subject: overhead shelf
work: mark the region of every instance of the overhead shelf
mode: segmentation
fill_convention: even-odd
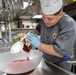
[[[66,6],[64,6],[63,11],[69,15],[72,16],[76,16],[76,2],[74,2]]]
[[[29,29],[25,28],[14,28],[16,29],[11,29],[12,32],[20,33],[21,32],[26,32],[26,33],[30,31],[33,31],[35,29],[33,28],[27,28]]]
[[[13,30],[33,30],[35,28],[13,28],[15,29],[10,29]]]

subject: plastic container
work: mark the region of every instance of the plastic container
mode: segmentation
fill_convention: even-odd
[[[21,51],[22,50],[26,51],[24,52],[29,52],[32,48],[31,44],[29,42],[28,44],[28,39],[26,38],[27,34],[28,36],[30,32],[29,32],[21,38],[20,37],[19,41],[14,44],[11,48],[11,53],[14,54],[15,54]],[[26,40],[25,41],[25,39],[26,39]]]
[[[26,73],[33,70],[37,67],[40,62],[42,58],[43,54],[41,51],[37,50],[31,50],[29,54],[25,52],[22,50],[20,53],[16,54],[12,54],[9,52],[5,52],[7,53],[0,54],[0,70],[9,74],[17,74]],[[28,55],[29,60],[24,60],[22,59],[26,59],[27,57]],[[17,62],[13,62],[17,60],[23,60],[19,62],[20,61]]]

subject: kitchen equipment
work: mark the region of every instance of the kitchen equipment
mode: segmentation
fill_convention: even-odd
[[[18,41],[18,36],[14,35],[13,37],[12,35],[12,45]]]
[[[11,48],[11,53],[14,54],[20,52],[22,50],[26,51],[27,52],[31,51],[29,50],[31,49],[27,46],[25,46],[27,45],[23,43],[24,38],[26,38],[26,36],[31,32],[29,32],[22,38],[21,39],[21,40],[15,43]]]
[[[76,1],[76,0],[70,0],[66,3],[69,4],[70,4]]]
[[[11,52],[8,52],[0,54],[0,70],[9,74],[17,74],[26,73],[33,70],[37,67],[40,62],[42,58],[43,53],[41,51],[37,50],[31,50],[29,54],[25,52],[23,50],[17,54],[11,54]],[[23,60],[27,58],[28,55],[29,60]],[[14,61],[18,61],[16,60],[20,60],[20,63],[19,61],[17,62]]]

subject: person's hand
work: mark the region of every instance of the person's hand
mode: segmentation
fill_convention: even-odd
[[[36,34],[29,33],[26,37],[27,39],[28,37],[28,41],[36,48],[38,48],[41,42],[40,41],[40,40]]]

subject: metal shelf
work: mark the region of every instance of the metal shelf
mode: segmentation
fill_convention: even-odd
[[[13,30],[33,30],[35,28],[12,28],[14,29],[10,29]]]
[[[72,16],[76,16],[76,2],[74,2],[66,6],[64,6],[63,11],[69,15]]]
[[[35,29],[33,28],[27,28],[29,29],[25,28],[14,28],[16,29],[11,29],[12,32],[16,32],[17,33],[22,32],[26,32],[26,33],[30,31],[33,31]]]

